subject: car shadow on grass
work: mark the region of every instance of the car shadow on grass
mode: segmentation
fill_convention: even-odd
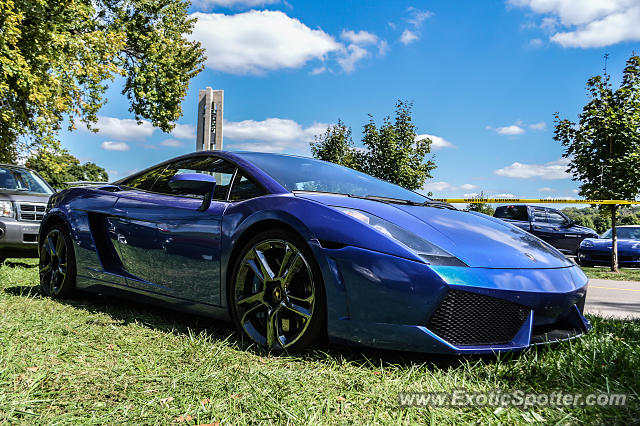
[[[273,354],[244,339],[231,323],[194,314],[182,312],[138,300],[128,300],[123,296],[82,292],[78,292],[70,299],[57,299],[56,302],[92,313],[106,314],[122,326],[133,323],[166,333],[182,336],[202,334],[215,341],[223,341],[232,348],[249,352],[257,356],[281,356],[316,362],[331,364],[337,360],[350,362],[372,368],[378,368],[386,366],[420,366],[424,368],[445,370],[459,367],[468,362],[483,361],[489,363],[518,358],[523,352],[515,352],[506,354],[460,355],[459,356],[410,352],[400,350],[388,350],[321,342],[305,352]],[[46,298],[38,286],[14,286],[3,289],[6,293],[17,296]],[[532,350],[545,351],[550,347],[544,346]]]

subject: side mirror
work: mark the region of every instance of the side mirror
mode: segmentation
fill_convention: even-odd
[[[216,184],[216,179],[211,175],[195,173],[186,173],[173,176],[169,181],[168,185],[173,190],[187,192],[185,193],[199,194],[204,196],[203,203],[198,210],[203,211],[207,210],[209,208]]]
[[[572,219],[568,219],[567,224],[566,222],[566,227],[570,227],[574,225],[575,225],[575,223]]]

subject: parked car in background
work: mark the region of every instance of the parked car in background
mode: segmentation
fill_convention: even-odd
[[[577,261],[581,266],[611,265],[612,249],[612,230],[608,229],[599,239],[587,239],[583,240],[579,248]],[[636,225],[629,225],[616,227],[617,231],[618,261],[619,266],[623,266],[640,267],[640,226]]]
[[[46,211],[47,202],[54,191],[44,179],[34,171],[24,167],[12,165],[0,164],[0,264],[8,257],[38,257],[37,244],[40,223]]]
[[[508,205],[497,207],[494,213],[494,217],[499,218],[531,233],[545,241],[565,254],[573,255],[577,254],[578,248],[583,240],[587,238],[598,238],[598,234],[592,229],[577,225],[569,218],[561,212],[555,209],[544,207],[525,205]]]

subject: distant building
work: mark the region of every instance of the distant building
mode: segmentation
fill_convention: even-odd
[[[196,151],[211,150],[221,150],[223,147],[223,114],[224,94],[224,90],[213,90],[210,86],[205,89],[199,91],[198,114],[197,134],[196,145]]]

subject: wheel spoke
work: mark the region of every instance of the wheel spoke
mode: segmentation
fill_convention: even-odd
[[[312,294],[308,296],[303,298],[303,297],[294,296],[290,294],[287,294],[287,298],[291,301],[297,303],[312,303],[314,299],[315,296],[312,292]]]
[[[304,261],[300,253],[297,253],[291,263],[290,267],[286,271],[283,276],[283,281],[286,289],[291,283],[293,277],[302,265]]]
[[[56,295],[55,294],[55,289],[57,281],[57,271],[52,271],[49,282],[49,290],[50,296]]]
[[[271,309],[268,311],[267,322],[266,340],[268,349],[273,349],[277,348],[276,343],[280,344],[277,321],[278,317],[279,307],[274,308],[276,309]]]
[[[311,316],[311,311],[301,306],[294,304],[290,302],[286,302],[283,306],[288,310],[308,320]]]
[[[241,319],[241,324],[243,325],[248,322],[250,318],[249,317],[256,312],[259,308],[264,307],[264,305],[260,303],[259,303],[254,306],[246,310]]]
[[[51,271],[51,264],[48,263],[41,267],[40,271],[40,275],[43,277]]]
[[[257,262],[261,272],[262,277],[264,278],[263,281],[267,279],[270,280],[274,280],[274,274],[271,269],[263,252],[258,250],[254,248],[253,250],[254,258]]]
[[[251,304],[256,302],[260,302],[262,303],[264,299],[264,291],[261,291],[257,293],[242,299],[236,301],[236,305]]]
[[[54,243],[53,243],[51,235],[49,235],[45,243],[46,249],[49,254],[52,258],[57,255]]]
[[[59,258],[61,257],[64,247],[65,242],[63,237],[61,234],[57,233],[56,235],[57,239],[56,243],[55,248],[56,253]]]
[[[292,256],[298,254],[297,250],[288,243],[285,246],[285,252],[281,263],[279,268],[278,277],[284,277],[290,262]]]

